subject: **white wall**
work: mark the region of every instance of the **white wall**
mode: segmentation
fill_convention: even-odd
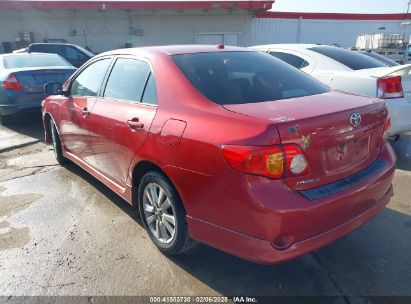
[[[383,33],[404,33],[405,28],[400,25],[401,21],[380,21],[358,20],[315,20],[311,19],[301,20],[295,19],[255,18],[253,21],[253,45],[275,43],[294,43],[299,42],[304,43],[315,43],[330,44],[337,43],[344,47],[350,47],[355,46],[357,36],[362,34]],[[405,38],[407,41],[410,38],[411,26],[407,26]],[[298,23],[301,22],[301,27],[300,40],[298,41]],[[377,29],[383,26],[387,29],[383,31]]]
[[[111,49],[123,47],[128,42],[135,46],[171,44],[191,44],[195,42],[195,33],[212,33],[231,32],[240,33],[240,45],[250,45],[252,41],[252,16],[250,11],[240,11],[212,10],[206,11],[202,10],[160,11],[133,11],[129,12],[123,11],[48,11],[32,10],[24,11],[2,10],[0,14],[0,42],[7,41],[13,41],[14,33],[27,31],[33,32],[35,42],[41,42],[45,37],[52,38],[62,38],[71,43],[90,46],[93,51],[100,52]],[[143,31],[143,36],[129,35],[128,29],[130,25]],[[70,30],[76,30],[76,34],[71,37]]]

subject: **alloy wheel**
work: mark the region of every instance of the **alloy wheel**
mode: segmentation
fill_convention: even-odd
[[[171,203],[167,195],[162,187],[155,183],[151,182],[145,187],[143,195],[143,206],[145,219],[150,230],[154,237],[159,241],[165,244],[170,243],[174,239],[176,230],[176,221],[175,212]]]

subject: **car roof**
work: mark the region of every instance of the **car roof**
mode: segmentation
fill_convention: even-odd
[[[78,45],[67,43],[59,43],[53,42],[49,43],[47,42],[45,43],[31,43],[29,46],[29,47],[33,45],[59,45],[72,46],[76,46]]]
[[[249,52],[254,50],[248,48],[231,46],[224,46],[224,48],[219,48],[218,45],[169,45],[167,46],[155,46],[143,47],[129,48],[113,50],[99,54],[98,56],[105,55],[113,55],[120,54],[124,55],[127,54],[131,55],[138,54],[142,52],[155,53],[163,53],[168,55],[172,55],[194,53],[216,52],[229,51],[247,51]]]
[[[40,55],[54,56],[56,55],[60,57],[62,57],[57,54],[53,53],[52,53],[32,52],[28,53],[12,53],[0,54],[1,57],[14,56],[23,56]]]
[[[320,44],[300,44],[294,43],[296,44],[271,44],[252,46],[251,48],[259,49],[260,47],[261,49],[278,48],[291,49],[296,50],[307,49],[318,46],[323,46]]]

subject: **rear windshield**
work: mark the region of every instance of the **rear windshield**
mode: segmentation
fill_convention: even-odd
[[[213,52],[209,53],[180,54],[172,56],[174,61],[183,73],[196,88],[205,96],[212,101],[220,105],[229,104],[240,104],[279,100],[312,95],[324,93],[330,91],[327,87],[311,77],[278,59],[265,53],[259,52]]]
[[[61,57],[55,54],[17,54],[15,55],[8,55],[3,57],[4,61],[5,67],[9,69],[16,68],[34,67],[55,66],[72,66]]]
[[[349,50],[336,47],[326,46],[317,46],[308,49],[315,52],[316,52],[335,60],[353,70],[360,70],[365,69],[382,67],[386,67],[386,65],[380,61],[368,56]]]
[[[393,66],[399,66],[400,64],[384,56],[374,52],[370,52],[364,51],[365,52],[360,52],[360,53],[378,60],[382,62],[388,66],[392,67]]]

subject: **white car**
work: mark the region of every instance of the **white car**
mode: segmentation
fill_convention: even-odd
[[[411,76],[409,73],[411,69],[411,64],[394,66],[390,66],[381,61],[366,55],[341,48],[323,45],[307,44],[274,44],[250,47],[268,53],[311,75],[330,87],[332,89],[385,99],[389,110],[391,121],[391,127],[388,131],[388,135],[396,139],[400,133],[411,131]]]

